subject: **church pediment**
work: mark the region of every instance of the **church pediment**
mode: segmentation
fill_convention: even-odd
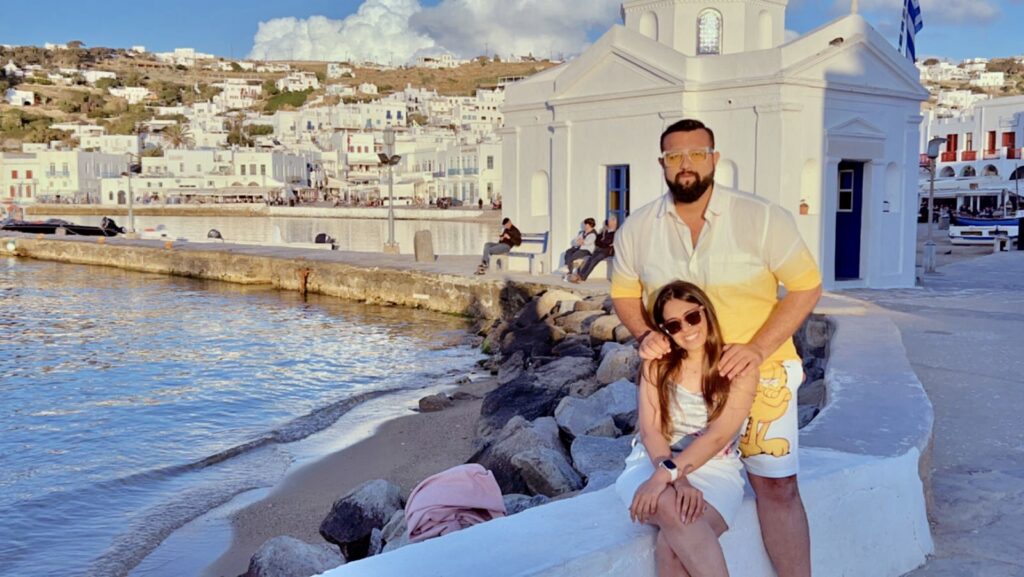
[[[827,134],[831,137],[840,137],[864,139],[874,139],[883,140],[888,136],[885,132],[861,118],[856,118],[826,129]]]
[[[566,68],[555,81],[554,99],[573,99],[650,91],[682,87],[684,83],[683,74],[686,57],[672,49],[622,27],[616,25],[595,44]]]
[[[804,52],[806,56],[794,59],[781,71],[784,77],[826,84],[826,88],[866,90],[904,95],[915,95],[926,99],[927,93],[921,85],[914,69],[909,68],[901,56],[871,28],[865,24],[852,31],[849,22],[839,21],[839,25],[823,27],[813,34],[795,41],[788,46],[787,50]]]

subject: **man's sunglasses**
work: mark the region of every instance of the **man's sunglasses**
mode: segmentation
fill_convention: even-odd
[[[682,165],[684,158],[688,158],[692,164],[700,164],[705,162],[714,153],[714,149],[710,148],[697,148],[699,149],[678,150],[666,151],[662,153],[662,159],[666,166],[675,167]]]
[[[678,319],[668,319],[659,326],[664,332],[670,336],[676,335],[686,327],[695,327],[702,323],[704,306],[700,306],[687,313]]]

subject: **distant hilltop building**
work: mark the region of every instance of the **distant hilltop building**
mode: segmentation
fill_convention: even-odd
[[[502,134],[504,211],[523,232],[550,232],[550,247],[568,247],[583,218],[617,215],[622,223],[635,210],[667,192],[659,165],[659,136],[666,127],[683,118],[699,118],[715,131],[720,158],[715,182],[776,202],[790,212],[821,269],[826,287],[914,287],[919,145],[922,101],[928,98],[916,68],[858,14],[845,15],[787,43],[785,39],[786,0],[633,0],[623,3],[624,26],[614,26],[578,58],[507,86]],[[561,255],[552,251],[547,266],[556,267]]]
[[[215,55],[198,52],[191,48],[175,48],[173,52],[155,53],[154,56],[159,61],[185,67],[194,67],[199,60],[212,60],[216,58]]]
[[[332,63],[327,64],[327,78],[332,79],[341,78],[347,76],[354,76],[352,68],[340,63]]]
[[[44,45],[44,49],[49,50],[64,50],[68,49],[67,44],[63,44],[45,43]]]
[[[145,46],[141,45],[135,45],[130,48],[130,51],[137,54],[143,54],[147,51],[146,50]]]
[[[317,77],[314,73],[306,72],[293,72],[276,81],[275,84],[278,90],[292,92],[319,88],[319,81]]]
[[[435,69],[448,69],[460,67],[464,62],[455,58],[453,54],[444,54],[440,55],[419,57],[416,61],[416,66],[419,67]]]

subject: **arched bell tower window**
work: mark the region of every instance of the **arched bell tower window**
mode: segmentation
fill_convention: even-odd
[[[700,13],[697,23],[698,27],[698,38],[697,55],[713,55],[721,53],[722,31],[722,15],[716,10],[708,9]]]

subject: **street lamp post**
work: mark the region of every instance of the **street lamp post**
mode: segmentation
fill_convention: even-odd
[[[935,183],[936,161],[939,155],[939,147],[948,139],[940,137],[935,137],[928,142],[927,155],[929,159],[930,182],[927,217],[927,235],[924,247],[924,273],[935,273],[936,263],[935,245],[932,234],[934,205],[934,189]]]
[[[388,229],[389,227],[388,240],[384,246],[384,252],[390,254],[399,254],[399,244],[395,241],[394,232],[393,187],[394,181],[393,168],[399,161],[401,157],[394,154],[396,137],[392,126],[387,126],[383,132],[383,136],[385,147],[385,152],[378,155],[380,162],[388,167],[388,188],[389,196]]]
[[[132,174],[133,172],[133,167],[132,162],[133,158],[138,158],[141,163],[141,158],[130,152],[126,154],[128,158],[127,176],[128,178],[128,226],[127,230],[128,234],[135,234],[135,225],[133,207]]]

